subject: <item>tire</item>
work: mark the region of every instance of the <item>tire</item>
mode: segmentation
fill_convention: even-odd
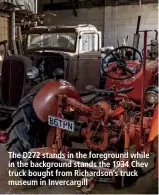
[[[36,85],[32,88],[29,90],[28,94],[35,94],[46,84],[50,81],[53,81],[53,79],[48,79],[42,82],[37,85]]]
[[[8,129],[7,131],[9,136],[9,138],[6,144],[6,150],[9,152],[13,152],[17,154],[22,154],[23,152],[27,152],[32,148],[41,147],[45,145],[46,144],[46,140],[48,129],[49,131],[49,126],[45,123],[40,122],[36,116],[32,106],[32,103],[35,96],[39,90],[46,82],[45,80],[45,83],[39,83],[41,84],[35,87],[28,95],[21,100],[19,105],[16,111],[13,113],[12,118],[12,123]],[[23,162],[27,160],[29,161],[31,159],[27,159],[19,158],[21,159],[12,158],[10,162],[14,162],[16,167],[17,167],[17,162],[21,161]],[[31,180],[35,179],[37,180],[40,178],[37,178],[29,177],[27,172],[27,176],[22,177],[22,179],[28,180],[33,179]],[[19,171],[24,168],[17,168]],[[27,168],[27,170],[29,169],[31,168]]]

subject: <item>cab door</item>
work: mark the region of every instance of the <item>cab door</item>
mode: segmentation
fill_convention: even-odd
[[[75,85],[81,94],[85,93],[86,91],[85,89],[87,85],[92,85],[96,87],[99,87],[100,79],[100,73],[101,63],[100,65],[101,57],[100,52],[99,50],[101,46],[100,41],[100,32],[98,35],[98,32],[85,31],[80,34],[79,41],[78,49],[77,68],[76,83]]]

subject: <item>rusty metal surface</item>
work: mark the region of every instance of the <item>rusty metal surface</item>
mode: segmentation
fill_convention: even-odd
[[[100,60],[100,53],[98,52],[90,52],[86,53],[72,56],[70,58],[69,64],[69,68],[68,81],[76,87],[80,94],[81,93],[86,93],[86,86],[88,85],[92,85],[98,88],[100,81]]]
[[[100,52],[89,52],[82,54],[72,53],[59,51],[48,50],[44,51],[51,57],[48,57],[54,59],[54,55],[60,54],[64,60],[64,70],[65,74],[64,78],[68,81],[74,86],[75,86],[79,93],[85,93],[89,91],[86,91],[86,86],[88,85],[92,85],[98,88],[99,87],[100,79],[100,67],[101,61],[100,56]],[[26,54],[29,57],[33,56],[33,51],[27,51]],[[37,56],[41,55],[41,53],[36,52],[35,54],[34,52],[34,57]],[[46,54],[42,54],[46,57],[48,56]]]
[[[77,64],[78,60],[77,61],[78,57],[77,55],[72,55],[74,56],[69,57],[68,66],[68,70],[67,79],[74,87],[76,83],[77,73],[77,68],[78,62]]]
[[[78,92],[83,93],[87,91],[85,89],[87,85],[93,85],[93,86],[98,88],[100,83],[100,77],[101,65],[101,61],[100,57],[99,52],[91,52],[93,53],[88,53],[80,54],[79,56],[77,68],[77,77],[78,75],[75,86],[80,91]]]

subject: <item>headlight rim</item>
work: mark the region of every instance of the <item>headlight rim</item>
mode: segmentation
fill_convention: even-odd
[[[158,102],[158,94],[156,90],[150,90],[148,88],[145,92],[144,97],[146,102],[148,102],[150,104],[157,104]],[[154,97],[154,102],[151,102],[150,98],[153,97]],[[151,97],[148,97],[149,96]]]
[[[34,67],[29,68],[26,73],[27,79],[31,80],[35,80],[39,75],[39,71],[37,67],[33,66]],[[32,77],[30,76],[32,73]],[[31,71],[32,71],[32,72],[31,73]],[[30,75],[29,76],[29,74],[30,74]],[[34,74],[34,75],[33,76],[33,74]]]

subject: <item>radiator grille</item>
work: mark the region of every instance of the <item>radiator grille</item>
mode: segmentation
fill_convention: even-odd
[[[23,93],[24,84],[25,74],[25,70],[24,65],[21,61],[11,60],[7,60],[3,62],[2,71],[2,100],[4,104],[8,105],[13,106],[17,105],[22,97]]]

